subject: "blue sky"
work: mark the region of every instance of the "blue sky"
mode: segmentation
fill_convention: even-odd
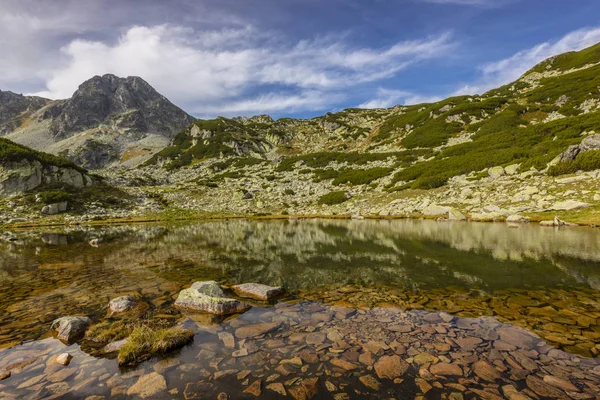
[[[110,72],[122,76],[137,75],[145,79],[173,102],[197,117],[267,114],[274,116],[310,117],[349,107],[386,107],[430,101],[458,94],[475,94],[514,80],[530,67],[552,55],[583,48],[600,41],[600,2],[596,0],[291,0],[120,1],[113,0],[2,0],[0,7],[0,89],[55,98],[69,97],[81,82],[93,76]]]

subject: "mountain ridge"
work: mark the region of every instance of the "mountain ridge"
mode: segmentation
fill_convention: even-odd
[[[180,130],[196,120],[160,94],[141,78],[133,76],[124,79],[111,74],[95,76],[82,83],[69,99],[47,101],[20,124],[4,134],[7,138],[38,150],[42,150],[67,157],[86,168],[100,168],[119,161],[127,154],[128,160],[147,157],[163,147]]]

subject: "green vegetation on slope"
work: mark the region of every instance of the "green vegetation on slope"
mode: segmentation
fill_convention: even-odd
[[[562,161],[557,164],[550,167],[548,171],[549,175],[555,176],[574,173],[578,171],[588,171],[600,169],[600,150],[594,150],[581,153],[578,154],[574,160],[568,160]]]
[[[18,162],[23,160],[36,161],[40,162],[43,166],[49,166],[53,165],[58,167],[75,169],[83,173],[87,172],[82,168],[77,166],[71,161],[67,159],[31,149],[31,148],[18,144],[4,138],[0,138],[0,163],[13,162]]]

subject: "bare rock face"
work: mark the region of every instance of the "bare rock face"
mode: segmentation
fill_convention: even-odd
[[[586,152],[592,150],[600,150],[600,134],[598,135],[590,135],[585,137],[580,144],[576,145],[571,145],[562,153],[558,157],[560,161],[571,160],[575,159],[579,153]]]
[[[85,173],[73,168],[68,168],[51,165],[43,165],[40,161],[24,159],[20,161],[4,163],[0,164],[0,196],[7,196],[19,194],[34,189],[43,184],[66,184],[78,188],[82,188],[90,186],[94,183],[91,177]]]
[[[281,287],[276,287],[255,283],[243,283],[245,284],[236,285],[231,288],[238,296],[250,298],[263,301],[267,301],[272,299],[284,293],[284,289]]]
[[[213,281],[195,282],[190,288],[182,290],[179,294],[174,306],[181,308],[204,312],[217,315],[228,315],[247,311],[251,306],[235,299],[227,298],[217,282]]]
[[[84,337],[86,331],[92,322],[88,317],[74,316],[66,316],[54,320],[50,328],[58,331],[57,338],[68,343],[72,343]]]
[[[0,135],[3,135],[17,128],[20,124],[19,119],[25,114],[33,112],[41,108],[51,101],[40,97],[30,96],[25,96],[8,91],[0,91]]]
[[[170,137],[192,123],[194,118],[178,108],[140,77],[133,77],[121,78],[111,74],[100,76],[95,76],[81,84],[71,98],[50,108],[45,113],[43,117],[53,119],[49,129],[55,137],[66,137],[71,134],[96,127],[101,124],[108,124],[133,133],[156,133]]]

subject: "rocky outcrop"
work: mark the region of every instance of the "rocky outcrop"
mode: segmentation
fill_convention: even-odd
[[[58,214],[63,212],[67,212],[68,204],[67,200],[62,202],[55,203],[49,204],[47,205],[42,208],[41,213],[47,215],[53,215]]]
[[[216,281],[206,281],[204,282],[195,282],[190,288],[182,290],[179,294],[175,304],[176,307],[218,315],[228,315],[247,311],[250,306],[238,300],[229,298],[226,296]]]
[[[59,167],[54,165],[45,165],[36,160],[32,161],[26,159],[16,162],[8,162],[0,164],[0,196],[7,196],[21,194],[27,191],[35,189],[44,184],[63,184],[79,188],[89,187],[93,184],[92,178],[88,175],[74,168]]]
[[[28,113],[34,112],[42,107],[50,101],[41,97],[29,96],[25,96],[8,91],[0,91],[0,135],[3,135],[19,127],[22,124],[21,117]]]
[[[558,156],[558,161],[574,160],[579,153],[586,152],[592,150],[600,150],[600,134],[596,134],[585,137],[580,144],[576,145],[572,145],[568,147],[565,151]]]

